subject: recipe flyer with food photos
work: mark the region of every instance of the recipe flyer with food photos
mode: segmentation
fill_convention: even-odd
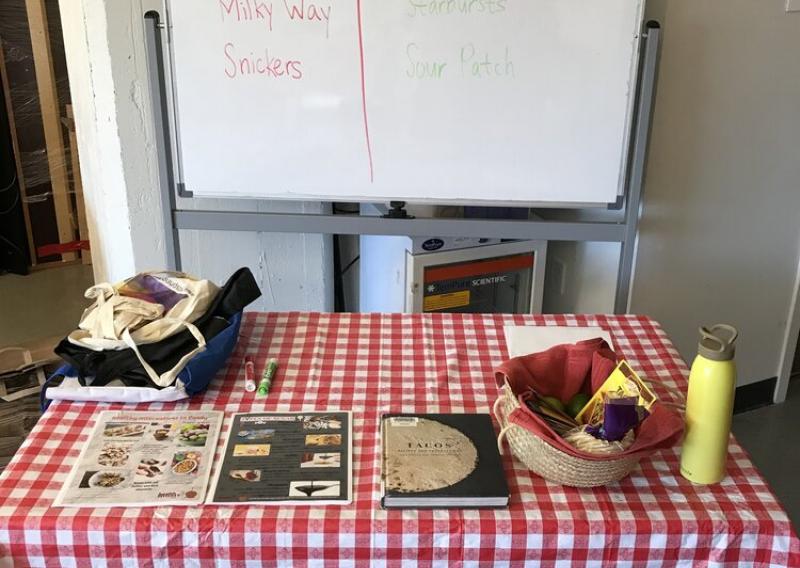
[[[240,413],[233,416],[222,460],[216,470],[207,502],[214,504],[346,504],[351,502],[352,470],[351,416],[349,412],[326,411],[321,412],[265,413]]]
[[[102,411],[89,439],[55,501],[54,505],[68,507],[189,505],[203,503],[222,423],[223,413],[219,411]]]

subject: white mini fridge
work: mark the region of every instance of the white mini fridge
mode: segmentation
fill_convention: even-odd
[[[547,245],[546,241],[501,241],[497,239],[453,238],[420,238],[366,235],[360,238],[359,311],[367,312],[540,313],[542,308],[543,286]]]

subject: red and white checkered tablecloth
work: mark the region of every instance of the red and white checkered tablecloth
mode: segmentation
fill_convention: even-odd
[[[507,510],[384,510],[380,509],[378,417],[387,412],[488,412],[497,395],[492,369],[506,359],[504,324],[600,326],[611,332],[618,353],[627,358],[663,399],[674,400],[674,388],[685,391],[687,368],[661,328],[645,316],[408,315],[271,313],[246,315],[242,328],[244,338],[208,392],[190,402],[139,406],[143,408],[217,409],[225,412],[318,409],[352,409],[354,437],[354,502],[348,506],[312,507],[215,506],[140,508],[52,508],[52,503],[101,410],[120,405],[53,403],[0,478],[0,556],[16,565],[51,566],[344,566],[353,565],[490,566],[545,565],[568,566],[717,565],[800,566],[800,543],[781,505],[739,444],[731,440],[728,475],[721,484],[708,487],[691,485],[678,474],[678,447],[644,460],[629,478],[604,488],[571,489],[543,481],[506,453],[504,465],[512,496]],[[281,365],[270,397],[260,400],[243,390],[243,357],[248,351],[261,369],[268,357],[276,357]]]

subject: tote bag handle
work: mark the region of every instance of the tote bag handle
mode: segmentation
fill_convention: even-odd
[[[184,326],[194,337],[198,343],[197,347],[183,356],[172,369],[160,375],[151,366],[142,356],[135,342],[131,336],[128,327],[123,331],[122,338],[126,345],[133,350],[142,366],[152,381],[157,385],[161,387],[166,387],[171,385],[175,380],[180,372],[192,357],[198,353],[205,350],[206,342],[204,337],[197,327],[190,323],[180,319],[172,318],[161,318],[166,323],[174,323]]]

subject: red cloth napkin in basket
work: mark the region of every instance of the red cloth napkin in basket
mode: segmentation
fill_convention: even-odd
[[[542,396],[553,396],[563,401],[567,401],[580,391],[590,395],[600,388],[616,366],[616,355],[602,338],[570,344],[558,345],[546,351],[512,359],[500,365],[494,374],[500,387],[507,381],[521,405],[508,417],[509,422],[520,426],[542,438],[558,449],[579,458],[600,461],[617,459],[622,456],[645,456],[657,450],[671,447],[681,439],[684,425],[683,420],[677,413],[656,401],[649,416],[637,428],[635,442],[624,452],[608,455],[593,454],[580,451],[569,444],[551,428],[548,424],[525,405],[526,394],[530,385]]]

